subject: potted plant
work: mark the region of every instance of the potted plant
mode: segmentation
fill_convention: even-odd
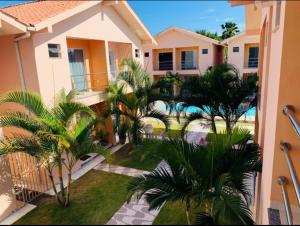
[[[99,141],[102,146],[107,146],[108,144],[108,132],[107,132],[102,129],[98,128],[97,130],[96,128],[96,135]]]
[[[126,142],[128,127],[127,123],[122,121],[118,127],[118,131],[119,141],[120,144],[125,144]]]

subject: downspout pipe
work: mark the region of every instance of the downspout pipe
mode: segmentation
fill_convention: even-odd
[[[22,60],[20,52],[20,41],[24,39],[29,38],[31,36],[30,32],[25,32],[27,33],[23,35],[14,39],[15,48],[16,50],[17,62],[19,71],[19,75],[20,77],[22,90],[27,90],[23,67]]]

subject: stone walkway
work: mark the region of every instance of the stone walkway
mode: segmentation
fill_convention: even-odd
[[[106,172],[118,174],[124,175],[132,177],[136,177],[141,176],[145,174],[149,174],[151,172],[139,170],[125,167],[112,165],[110,166],[107,164],[99,164],[93,169]]]
[[[157,216],[159,214],[160,210],[149,211],[149,206],[144,197],[142,197],[139,201],[131,200],[128,204],[127,202],[118,210],[107,224],[108,225],[152,225],[152,224]],[[128,176],[137,177],[146,174],[151,173],[147,171],[143,171],[119,166],[112,166],[110,167],[106,164],[100,164],[94,168],[97,170],[101,170],[102,171],[120,174]],[[156,167],[158,168],[163,167],[167,167],[166,163],[163,161]]]

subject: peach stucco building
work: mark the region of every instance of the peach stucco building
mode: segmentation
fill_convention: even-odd
[[[300,199],[298,182],[300,178],[299,164],[300,158],[300,129],[296,125],[300,123],[300,97],[299,93],[300,75],[299,77],[300,66],[299,62],[300,38],[299,21],[300,1],[229,1],[233,6],[245,5],[247,14],[246,27],[250,33],[258,29],[260,34],[260,51],[258,72],[259,76],[259,103],[257,109],[256,138],[262,149],[263,159],[263,169],[257,180],[255,215],[257,224],[300,224],[300,213],[299,204]],[[284,115],[283,112],[287,105],[293,106]],[[281,145],[286,142],[290,145]],[[290,122],[294,122],[295,126]],[[286,194],[285,198],[282,194]]]
[[[216,40],[204,36],[192,31],[173,26],[161,32],[157,35],[155,37],[157,44],[150,44],[144,45],[143,49],[145,54],[144,58],[145,60],[145,66],[154,80],[164,75],[168,72],[177,73],[182,76],[189,76],[198,75],[206,71],[210,67],[223,62],[223,46]]]
[[[120,69],[120,64],[123,58],[132,57],[139,62],[144,63],[142,46],[146,44],[156,44],[155,40],[131,8],[126,1],[36,1],[0,9],[0,94],[17,89],[36,91],[49,106],[53,105],[57,93],[62,89],[68,91],[75,87],[80,93],[77,99],[95,109],[100,115],[104,105],[105,96],[104,91],[110,81],[115,79],[116,75]],[[18,207],[18,203],[12,192],[13,183],[10,174],[19,175],[15,170],[28,170],[29,165],[35,166],[33,159],[25,160],[33,164],[26,165],[13,161],[15,168],[11,168],[7,162],[7,157],[2,157],[0,165],[1,171],[0,196],[0,221]],[[112,128],[112,119],[107,119],[106,128],[110,135],[110,143],[115,143]],[[32,175],[35,184],[39,183],[38,191],[44,191],[43,183],[48,181],[36,181],[37,175]],[[1,108],[1,112],[12,110],[17,106],[6,106]],[[3,135],[9,135],[12,130],[5,130]],[[80,168],[81,163],[77,163],[76,169]],[[40,176],[41,171],[37,172]]]
[[[221,42],[227,46],[227,63],[234,65],[238,69],[241,76],[245,76],[250,73],[254,73],[258,71],[259,48],[259,43],[260,39],[259,34],[252,34],[250,35],[243,32],[225,40]]]

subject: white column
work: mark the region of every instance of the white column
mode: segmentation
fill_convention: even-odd
[[[110,81],[112,80],[111,75],[110,67],[109,56],[109,44],[107,40],[105,40],[105,53],[106,61],[106,65],[108,80]]]
[[[176,48],[173,48],[173,72],[175,73],[177,70],[176,53]]]

